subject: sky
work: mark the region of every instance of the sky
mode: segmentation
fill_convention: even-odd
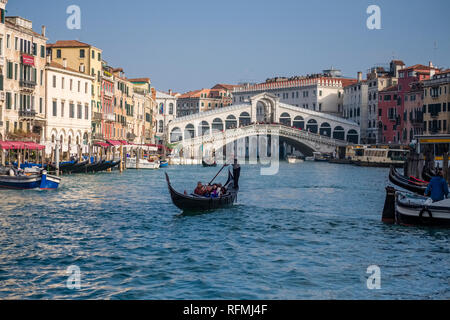
[[[39,33],[42,25],[46,25],[49,41],[76,39],[93,45],[103,50],[103,57],[111,66],[123,68],[128,78],[149,77],[157,90],[182,92],[211,87],[218,83],[262,82],[271,77],[313,74],[332,67],[342,70],[344,76],[355,77],[358,71],[365,73],[371,66],[388,63],[393,58],[403,60],[407,65],[432,63],[440,67],[450,68],[450,0],[382,0],[308,0],[167,0],[163,1],[145,0],[9,0],[6,8],[8,16],[20,16],[32,20],[34,30]],[[378,5],[381,11],[381,30],[369,30],[365,24],[369,16],[366,12],[369,5]],[[69,17],[66,11],[71,4],[81,8],[81,30],[69,30],[65,23]]]

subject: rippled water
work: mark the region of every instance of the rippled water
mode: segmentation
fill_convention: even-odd
[[[388,170],[308,162],[296,165],[282,164],[276,176],[261,176],[258,166],[243,166],[238,203],[234,208],[196,216],[180,216],[179,210],[171,204],[163,173],[168,172],[177,190],[192,189],[198,180],[209,181],[216,172],[217,168],[188,167],[171,167],[154,171],[133,171],[64,177],[62,187],[57,191],[0,191],[0,298],[55,299],[238,299],[450,299],[450,231],[445,229],[416,228],[385,225],[380,222]],[[68,290],[66,268],[76,264],[81,270],[81,290]],[[381,290],[367,290],[368,265],[378,265],[381,269]]]

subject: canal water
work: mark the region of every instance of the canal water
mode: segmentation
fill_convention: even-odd
[[[171,204],[163,172],[168,172],[176,189],[192,191],[198,179],[207,183],[215,174],[218,168],[204,168],[199,166],[171,167],[154,171],[129,171],[122,173],[65,176],[59,191],[0,191],[0,299],[317,299],[450,299],[450,230],[385,225],[380,222],[388,173],[387,169],[369,168],[323,163],[306,162],[294,165],[281,163],[278,175],[260,176],[260,167],[244,165],[242,169],[238,204],[233,208],[195,216],[184,216]],[[373,265],[380,267],[380,289],[369,290],[367,268]],[[77,266],[80,270],[80,289],[68,289],[68,266]],[[227,178],[224,171],[219,180]]]

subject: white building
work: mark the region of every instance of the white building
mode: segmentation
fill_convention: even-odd
[[[361,143],[367,143],[368,114],[368,85],[366,80],[362,80],[362,73],[358,72],[357,82],[345,87],[344,91],[343,114],[344,118],[348,119],[357,123],[360,125],[361,139]]]
[[[245,85],[235,88],[233,92],[233,104],[239,104],[248,101],[252,95],[264,92],[271,93],[280,98],[280,102],[315,111],[321,112],[338,116],[342,116],[343,106],[343,88],[348,85],[356,81],[351,79],[332,77],[328,75],[316,75],[307,77],[298,77],[291,79],[272,79],[260,84]]]
[[[163,92],[157,91],[156,94],[157,112],[155,116],[156,124],[156,136],[155,138],[156,142],[160,142],[165,141],[166,133],[166,129],[169,122],[173,121],[176,117],[177,97]]]
[[[63,155],[76,155],[81,150],[84,154],[89,151],[89,143],[91,136],[91,105],[93,76],[90,76],[78,71],[67,67],[67,62],[63,59],[63,65],[53,62],[48,63],[46,67],[46,97],[45,112],[46,122],[44,141],[40,142],[46,146],[46,155],[50,155],[56,146],[56,141],[58,138]]]

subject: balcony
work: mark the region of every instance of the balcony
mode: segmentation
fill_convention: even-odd
[[[23,79],[19,81],[20,88],[25,90],[28,91],[34,91],[34,90],[36,86],[36,82],[31,80],[23,80]]]
[[[96,140],[104,140],[104,137],[102,133],[94,133],[93,135],[93,139]]]
[[[101,117],[103,117],[102,113],[96,112],[94,112],[92,119],[94,121],[100,121],[104,118]]]
[[[115,114],[111,113],[103,113],[102,115],[102,119],[105,121],[110,122],[115,122]]]
[[[34,119],[36,117],[37,113],[35,110],[19,110],[18,114],[19,116],[19,118],[23,118]]]

